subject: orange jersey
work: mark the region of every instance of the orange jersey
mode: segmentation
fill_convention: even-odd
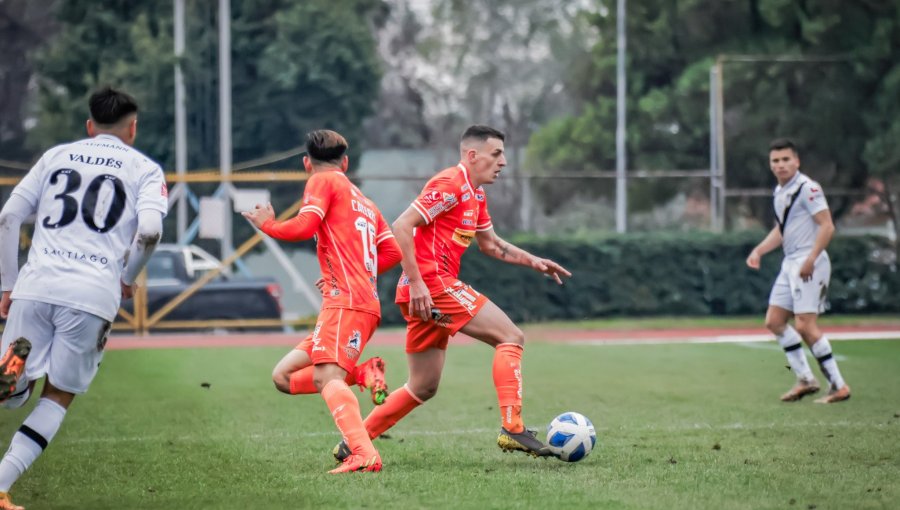
[[[326,171],[313,174],[308,180],[304,193],[300,214],[313,212],[322,219],[316,231],[317,255],[325,285],[322,308],[341,308],[358,310],[380,315],[380,305],[377,290],[378,244],[394,237],[379,209],[340,171]]]
[[[414,235],[416,260],[424,282],[428,287],[432,295],[445,292],[457,281],[462,255],[471,243],[477,231],[491,230],[492,225],[483,188],[474,189],[469,179],[467,168],[462,163],[441,171],[428,182],[412,206],[423,218],[426,224],[417,228]],[[409,302],[408,278],[403,274],[398,285],[396,303]]]

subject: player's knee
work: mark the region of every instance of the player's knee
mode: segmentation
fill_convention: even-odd
[[[797,320],[796,324],[796,328],[798,332],[805,341],[809,343],[813,342],[818,339],[818,327],[814,321],[805,321]]]
[[[765,327],[774,334],[779,335],[783,334],[786,328],[786,323],[775,318],[770,317],[766,317],[765,323]]]
[[[439,382],[428,382],[428,383],[416,385],[415,386],[411,385],[409,387],[410,392],[417,398],[423,402],[428,400],[435,396],[438,390]]]
[[[272,380],[275,387],[279,391],[283,393],[290,394],[290,380],[288,375],[282,371],[276,370],[272,374]]]
[[[497,342],[498,345],[502,343],[510,343],[522,346],[525,344],[525,334],[521,329],[514,325],[506,329],[498,335]]]

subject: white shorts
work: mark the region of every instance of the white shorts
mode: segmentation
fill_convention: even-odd
[[[2,337],[2,353],[16,339],[22,336],[31,342],[32,348],[25,364],[25,379],[30,382],[41,378],[46,375],[53,386],[61,390],[75,394],[85,393],[96,374],[102,358],[110,325],[108,321],[90,313],[63,306],[36,301],[18,299],[13,301]]]
[[[827,292],[830,280],[831,266],[829,256],[823,251],[815,261],[812,277],[809,281],[803,281],[799,275],[800,270],[805,258],[795,259],[784,259],[781,270],[776,279],[769,298],[769,305],[778,307],[791,311],[795,314],[805,314],[809,313],[820,314],[825,311]]]

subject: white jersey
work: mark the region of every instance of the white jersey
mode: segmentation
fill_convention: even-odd
[[[782,247],[786,258],[805,258],[812,250],[818,230],[818,226],[812,217],[816,214],[829,208],[821,185],[798,171],[793,178],[783,186],[779,185],[774,190],[774,207],[776,218],[782,233]]]
[[[22,267],[12,293],[12,299],[33,300],[70,307],[90,313],[112,322],[115,318],[121,299],[120,279],[128,251],[137,230],[137,212],[148,209],[158,211],[164,215],[168,209],[167,191],[163,173],[159,165],[113,136],[105,134],[52,148],[47,151],[13,191],[36,207],[34,236],[26,264]]]

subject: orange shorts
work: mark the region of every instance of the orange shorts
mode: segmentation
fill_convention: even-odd
[[[354,369],[365,346],[380,322],[380,317],[370,313],[348,309],[336,308],[327,308],[320,312],[313,332],[295,348],[308,353],[314,365],[334,363],[350,373]]]
[[[468,285],[457,280],[454,284],[446,288],[444,292],[431,296],[434,303],[433,312],[434,317],[424,322],[420,317],[409,315],[409,303],[397,303],[407,323],[406,348],[407,353],[421,352],[431,348],[446,350],[450,337],[454,335],[472,319],[488,301],[487,297],[481,294]]]

